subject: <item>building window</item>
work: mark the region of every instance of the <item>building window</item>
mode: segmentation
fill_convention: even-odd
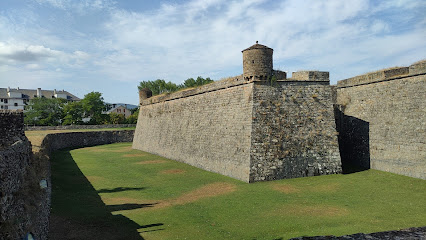
[[[8,103],[8,99],[4,99],[4,103]]]
[[[18,103],[14,103],[14,106],[18,106]]]
[[[124,114],[125,113],[125,109],[123,109]]]
[[[3,99],[0,99],[0,102],[3,102]]]
[[[0,109],[3,109],[5,107],[2,105],[1,104]]]
[[[4,105],[4,109],[8,109],[8,108],[7,104],[5,107]]]

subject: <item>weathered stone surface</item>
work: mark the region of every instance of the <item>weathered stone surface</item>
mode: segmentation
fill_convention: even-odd
[[[89,146],[119,142],[131,142],[133,138],[134,130],[118,131],[80,132],[50,134],[46,136],[42,143],[41,150],[33,155],[31,144],[24,134],[23,113],[12,111],[0,111],[0,128],[1,132],[0,151],[0,239],[23,239],[26,234],[31,233],[37,239],[48,239],[51,193],[50,170],[49,156],[52,151],[64,148],[71,148]]]
[[[280,82],[273,85],[257,83],[254,87],[253,93],[253,114],[251,146],[250,182],[258,181],[340,173],[341,166],[331,99],[331,89],[327,82]]]
[[[192,92],[201,94],[187,95],[183,93],[169,94],[170,99],[165,96],[154,97],[153,104],[142,105],[139,115],[137,127],[133,143],[133,148],[138,149],[190,164],[207,170],[223,174],[247,182],[249,178],[251,119],[253,101],[252,96],[253,83],[232,85],[227,88],[222,88],[229,80],[224,82],[215,82],[199,89],[195,88]],[[202,89],[214,89],[215,86],[217,90],[202,92]],[[174,98],[181,95],[181,98]]]
[[[384,81],[365,82],[361,84],[348,80],[339,81],[337,85],[337,122],[340,134],[342,161],[348,161],[366,167],[395,173],[418,178],[426,179],[426,103],[425,99],[426,85],[426,72],[424,60],[409,68],[417,69],[414,75],[406,73],[407,68],[398,68],[389,70],[396,74]],[[368,79],[369,75],[352,78],[353,79]],[[406,75],[399,75],[403,69]]]
[[[22,239],[26,234],[30,232],[38,239],[47,239],[48,229],[48,223],[50,211],[50,197],[51,191],[49,179],[50,175],[47,161],[37,161],[33,156],[30,143],[24,134],[23,119],[23,112],[2,111],[0,114],[1,135],[3,139],[0,149],[0,239]],[[41,180],[46,180],[48,184],[47,187],[42,189],[39,184]]]
[[[327,81],[279,81],[270,86],[267,82],[257,81],[241,82],[238,77],[233,80],[220,81],[202,87],[143,100],[133,143],[133,148],[156,154],[248,182],[337,173],[341,172],[331,97],[331,91]]]

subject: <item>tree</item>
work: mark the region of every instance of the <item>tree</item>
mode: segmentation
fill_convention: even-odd
[[[81,100],[83,111],[84,109],[84,116],[90,118],[89,124],[101,124],[104,120],[105,122],[105,116],[103,116],[102,112],[106,110],[106,105],[102,96],[102,93],[96,92],[91,92],[87,94],[86,94],[82,100]]]
[[[26,107],[25,115],[24,120],[25,124],[34,125],[49,126],[53,126],[60,125],[62,121],[63,115],[64,117],[62,108],[66,101],[65,99],[61,99],[55,98],[51,99],[42,97],[43,98],[37,98],[31,99]]]
[[[200,86],[213,82],[214,81],[209,78],[205,79],[199,76],[197,79],[190,78],[186,80],[185,80],[183,84],[177,85],[175,83],[169,82],[164,81],[166,80],[158,79],[154,81],[141,81],[138,87],[139,89],[148,88],[152,91],[153,96],[158,95],[164,93],[169,93],[177,91],[186,88],[188,88]]]
[[[84,115],[84,112],[82,102],[70,102],[66,104],[65,104],[63,108],[64,115],[65,115],[63,123],[63,125],[77,124],[81,124],[83,123],[82,119]]]
[[[136,109],[132,109],[132,114],[126,119],[128,124],[136,124],[137,122],[138,117],[139,113],[139,108],[134,108]]]
[[[112,112],[112,113],[109,114],[109,123],[112,124],[122,124],[126,123],[126,119],[124,115],[122,114],[120,114]]]
[[[158,79],[154,81],[141,81],[138,87],[139,89],[148,88],[152,91],[153,95],[156,95],[168,92],[173,92],[179,90],[179,87],[175,84],[169,81],[170,82],[165,82],[165,80],[159,79]]]

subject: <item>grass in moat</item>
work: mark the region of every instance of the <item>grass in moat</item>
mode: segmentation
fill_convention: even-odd
[[[120,143],[101,146],[54,152],[52,159],[52,182],[53,186],[52,213],[53,218],[66,219],[71,227],[75,225],[74,234],[81,234],[80,239],[96,237],[100,238],[99,232],[107,233],[105,239],[285,239],[301,236],[330,235],[341,235],[362,232],[366,233],[422,226],[426,226],[426,181],[379,171],[371,170],[345,175],[333,175],[253,183],[249,184],[224,176],[206,171],[178,162],[140,151],[131,149],[131,143]]]

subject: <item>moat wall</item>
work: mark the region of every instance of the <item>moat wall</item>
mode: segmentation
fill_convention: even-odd
[[[262,81],[243,81],[241,76],[213,83],[202,87],[145,99],[141,99],[141,107],[133,144],[133,148],[145,151],[183,162],[206,170],[215,172],[248,182],[329,174],[341,172],[340,159],[337,142],[329,82],[327,72],[327,80],[311,79],[286,79],[272,84]]]
[[[0,146],[0,239],[24,239],[29,232],[36,239],[48,239],[51,195],[50,164],[50,152],[64,148],[73,148],[90,146],[120,142],[132,142],[134,131],[135,130],[61,133],[49,134],[44,138],[39,151],[33,153],[31,144],[28,140],[24,133],[23,112],[9,111],[0,111],[0,127],[1,131]]]
[[[426,62],[425,60],[406,67],[387,69],[339,81],[336,88],[337,93],[336,120],[340,135],[339,140],[341,151],[342,161],[368,168],[391,172],[418,178],[426,179],[426,118],[426,103],[425,99],[426,87]]]
[[[29,232],[38,239],[47,239],[49,222],[51,189],[49,180],[50,172],[49,163],[47,159],[39,159],[33,156],[31,145],[24,133],[23,116],[23,112],[7,111],[0,111],[0,127],[1,131],[0,154],[0,239],[23,239]],[[42,183],[47,183],[47,185],[41,184]]]

